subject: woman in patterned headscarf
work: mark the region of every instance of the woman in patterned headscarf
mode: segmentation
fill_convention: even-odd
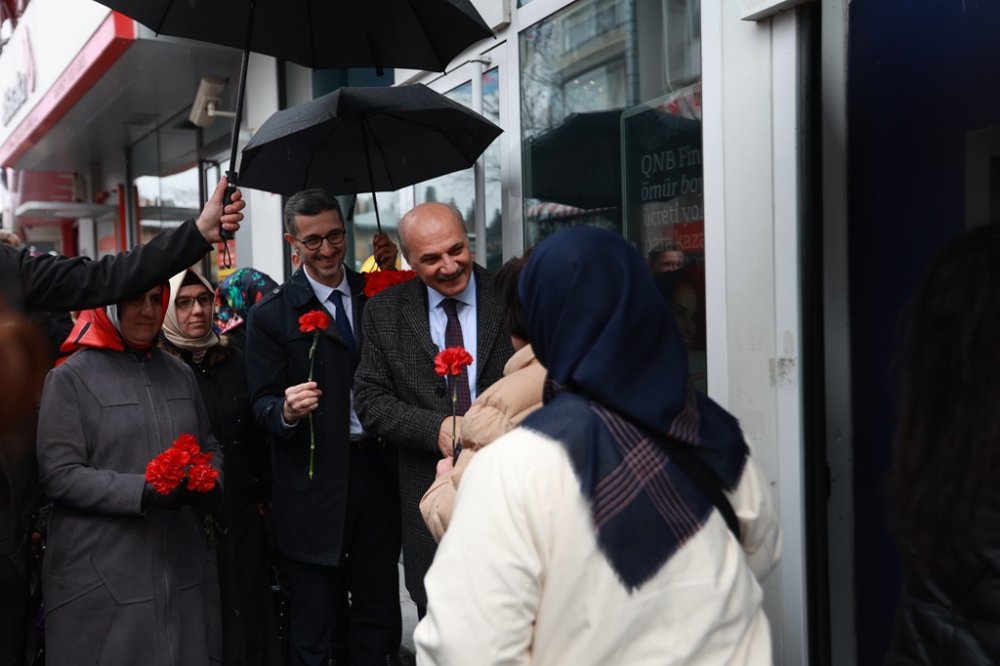
[[[228,335],[232,344],[242,352],[245,351],[245,323],[249,309],[265,295],[277,287],[277,283],[266,274],[253,268],[248,267],[237,270],[222,281],[216,293],[216,307],[215,322],[219,332]]]

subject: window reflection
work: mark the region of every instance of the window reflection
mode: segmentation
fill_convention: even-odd
[[[647,258],[652,272],[669,265],[669,275],[657,279],[681,326],[694,382],[704,389],[704,237],[701,144],[700,0],[580,0],[519,34],[525,247],[530,247],[562,228],[579,225],[599,226],[624,234]]]

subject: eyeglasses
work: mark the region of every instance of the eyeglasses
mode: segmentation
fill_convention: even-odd
[[[195,297],[181,296],[176,298],[175,303],[176,309],[182,310],[186,310],[192,307],[196,301],[201,307],[206,309],[212,305],[214,301],[214,295],[209,293],[204,293]]]
[[[304,239],[295,238],[295,240],[301,243],[309,250],[318,250],[321,246],[324,239],[332,246],[341,245],[344,241],[346,232],[342,229],[332,229],[329,233],[324,236],[310,236]]]

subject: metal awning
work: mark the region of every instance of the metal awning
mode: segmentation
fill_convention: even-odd
[[[14,215],[19,218],[23,217],[42,220],[86,219],[98,219],[117,214],[117,206],[109,204],[99,204],[53,201],[27,201],[18,206]]]
[[[117,214],[118,206],[111,204],[98,204],[52,201],[31,201],[20,204],[15,212],[16,217],[36,220],[99,219]],[[179,223],[190,218],[196,218],[200,211],[195,208],[168,206],[144,206],[139,208],[139,217],[144,226],[156,226],[161,224],[166,228],[172,222]]]

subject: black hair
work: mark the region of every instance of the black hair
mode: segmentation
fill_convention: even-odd
[[[980,508],[1000,495],[996,485],[1000,477],[1000,338],[1000,225],[993,224],[966,232],[940,254],[934,262],[911,307],[901,366],[902,389],[894,444],[893,487],[897,531],[904,548],[923,563],[957,575],[975,564],[982,522],[971,520]]]
[[[523,308],[517,294],[519,277],[531,254],[531,248],[520,257],[512,258],[501,267],[493,277],[493,284],[494,290],[504,309],[503,316],[503,324],[508,334],[526,341],[529,341],[527,323]]]
[[[283,219],[286,232],[294,236],[298,235],[294,218],[298,215],[312,216],[329,211],[335,211],[343,222],[344,218],[342,210],[337,199],[321,188],[311,188],[296,193],[287,200],[283,210]]]

